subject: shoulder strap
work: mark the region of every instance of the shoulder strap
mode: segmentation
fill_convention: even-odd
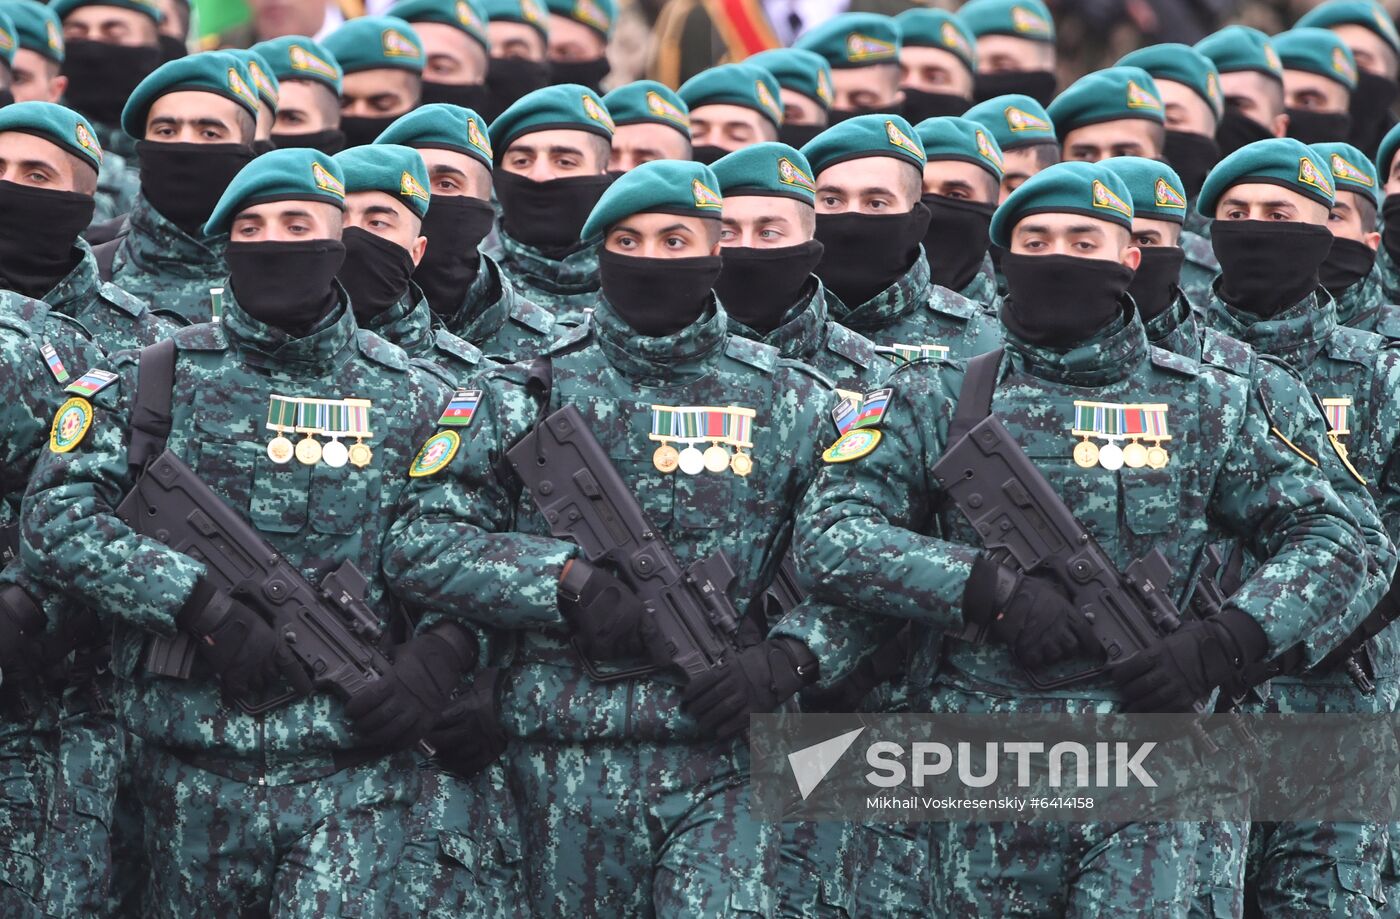
[[[131,416],[132,429],[128,451],[128,464],[134,470],[141,470],[164,451],[172,425],[172,400],[175,368],[176,348],[173,339],[166,339],[141,349],[138,369],[138,381],[136,397]]]
[[[949,446],[957,443],[977,424],[990,415],[997,373],[1004,349],[998,348],[973,357],[968,361],[960,396],[949,429],[947,442]]]
[[[121,243],[122,237],[118,237],[93,247],[92,251],[97,264],[98,272],[100,279],[105,282],[109,282],[113,279],[115,257],[117,249]]]

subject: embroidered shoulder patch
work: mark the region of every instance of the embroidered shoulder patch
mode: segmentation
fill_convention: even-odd
[[[849,462],[862,458],[872,452],[879,444],[883,436],[882,432],[876,429],[860,428],[850,430],[841,437],[822,453],[822,459],[827,463],[832,464]]]
[[[859,411],[851,425],[852,428],[873,427],[879,425],[885,418],[893,392],[893,388],[884,388],[864,394]]]
[[[57,383],[62,384],[67,383],[70,377],[58,354],[52,344],[46,341],[41,347],[41,352],[52,375]]]
[[[91,404],[84,398],[75,396],[69,399],[58,409],[52,424],[50,436],[50,450],[55,453],[64,453],[72,451],[82,440],[91,426],[94,414]]]
[[[445,427],[466,427],[470,425],[480,401],[482,390],[457,390],[439,419],[438,424]]]
[[[439,472],[449,464],[460,447],[460,437],[456,431],[449,430],[436,433],[425,442],[412,463],[409,472],[410,478],[420,478],[430,476]]]
[[[119,378],[117,373],[100,369],[94,368],[89,370],[80,378],[66,387],[65,391],[84,398],[90,398],[109,386]]]

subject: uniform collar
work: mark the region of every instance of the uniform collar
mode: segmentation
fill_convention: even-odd
[[[226,273],[224,258],[229,238],[228,234],[194,237],[186,233],[156,211],[142,195],[138,195],[128,219],[130,231],[126,238],[125,251],[133,263],[147,273],[189,278],[205,278]]]
[[[930,270],[921,249],[912,266],[892,285],[868,301],[851,309],[833,295],[829,295],[831,318],[853,330],[867,335],[887,328],[926,304],[930,293]]]
[[[983,267],[963,289],[956,292],[962,296],[985,308],[996,300],[996,288],[989,257],[987,257]]]
[[[470,342],[486,341],[501,329],[508,317],[518,295],[504,277],[498,264],[484,253],[479,256],[480,264],[474,280],[468,288],[456,313],[445,320],[445,325],[458,336]]]
[[[91,306],[97,296],[101,281],[96,261],[87,242],[79,238],[74,246],[81,254],[76,265],[42,297],[50,306],[75,318],[81,318],[79,314]]]
[[[510,273],[523,279],[531,286],[550,293],[562,295],[584,293],[600,289],[597,249],[596,245],[586,245],[560,259],[551,258],[539,250],[512,238],[502,225],[498,231],[502,252],[502,263]]]
[[[815,287],[795,303],[784,316],[778,327],[766,335],[762,335],[730,316],[727,321],[730,332],[741,337],[767,344],[779,350],[783,358],[806,360],[821,346],[828,316],[825,288],[814,276]]]
[[[599,306],[593,311],[593,323],[597,330],[599,344],[610,364],[626,377],[640,383],[659,384],[689,381],[703,376],[720,353],[723,343],[727,337],[728,317],[716,300],[699,320],[673,335],[653,337],[640,335],[620,317],[605,300],[600,299]]]
[[[1004,329],[1006,347],[1016,366],[1030,375],[1050,382],[1089,387],[1105,386],[1124,380],[1136,373],[1147,356],[1148,346],[1145,330],[1130,299],[1125,296],[1125,311],[1108,326],[1087,340],[1066,351],[1060,351],[1030,344],[1020,339],[1008,329]]]
[[[1258,350],[1303,366],[1312,363],[1338,326],[1335,301],[1320,286],[1315,292],[1271,318],[1265,319],[1230,306],[1217,295],[1212,298],[1210,322],[1223,332],[1253,346]]]
[[[1384,297],[1378,265],[1374,265],[1372,271],[1364,278],[1342,291],[1340,296],[1335,297],[1337,322],[1342,325],[1359,325],[1359,319],[1377,310],[1383,305]]]
[[[1176,345],[1186,339],[1199,340],[1199,332],[1198,325],[1189,301],[1178,287],[1173,300],[1169,306],[1158,315],[1144,323],[1147,339],[1150,344],[1180,353]]]
[[[433,326],[432,315],[425,296],[416,284],[410,283],[408,291],[398,302],[369,321],[365,327],[406,351],[410,356],[417,356],[432,348],[433,341]]]
[[[321,374],[342,362],[353,346],[357,330],[354,316],[348,305],[349,299],[343,287],[336,281],[339,303],[308,335],[296,339],[284,331],[256,320],[239,305],[231,287],[226,291],[222,324],[231,345],[246,356],[253,365],[311,375]]]

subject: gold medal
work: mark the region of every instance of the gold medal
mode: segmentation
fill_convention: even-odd
[[[730,459],[730,468],[738,476],[745,477],[751,473],[753,465],[752,460],[748,455],[736,452]]]
[[[1155,445],[1147,449],[1146,459],[1147,465],[1153,469],[1162,469],[1168,464],[1169,456],[1167,451],[1159,445]]]
[[[677,469],[679,461],[679,452],[669,444],[663,444],[655,450],[653,457],[653,463],[656,469],[664,474],[670,474]]]
[[[1122,468],[1124,464],[1123,450],[1116,444],[1110,442],[1099,448],[1098,456],[1099,464],[1104,470],[1115,471]]]
[[[1080,468],[1091,468],[1097,464],[1099,456],[1099,450],[1096,444],[1087,439],[1076,444],[1073,453],[1074,460]]]
[[[1133,441],[1123,448],[1123,460],[1125,465],[1131,468],[1141,468],[1147,464],[1147,448],[1137,441]]]
[[[292,442],[284,436],[279,435],[271,440],[267,447],[267,454],[270,460],[277,464],[285,464],[293,458],[294,448]]]
[[[363,468],[369,465],[373,456],[371,448],[367,445],[361,442],[357,442],[348,448],[348,456],[349,462],[359,468]]]
[[[308,436],[296,444],[295,455],[298,461],[309,466],[318,463],[322,455],[322,448],[320,443],[312,437]]]
[[[333,439],[323,446],[322,459],[327,465],[334,468],[340,468],[345,466],[348,460],[348,448],[337,439]]]
[[[705,467],[704,459],[701,451],[692,445],[688,447],[679,454],[678,463],[680,470],[687,475],[698,475]]]
[[[704,468],[713,473],[719,473],[725,471],[730,466],[730,454],[721,446],[715,444],[704,450],[703,459]]]

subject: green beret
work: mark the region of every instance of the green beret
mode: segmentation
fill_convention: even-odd
[[[261,203],[284,200],[305,200],[331,204],[343,210],[345,193],[344,178],[341,168],[332,157],[311,148],[291,148],[271,151],[256,158],[238,173],[219,199],[203,229],[206,236],[212,236],[229,232],[233,220],[243,209]]]
[[[690,137],[689,108],[676,92],[658,82],[647,80],[629,82],[602,97],[602,99],[616,126],[651,123],[667,126],[679,132],[689,141]]]
[[[513,141],[525,134],[547,130],[578,130],[591,132],[611,140],[615,124],[601,100],[592,90],[577,84],[561,84],[534,91],[520,98],[491,123],[489,131],[490,143],[496,153],[503,154]]]
[[[144,14],[151,18],[158,24],[163,21],[164,15],[154,0],[57,0],[51,5],[54,12],[62,19],[75,10],[87,6],[110,6],[130,10]]]
[[[885,63],[897,64],[901,43],[900,28],[892,17],[874,13],[845,13],[832,18],[802,35],[794,42],[794,47],[814,52],[824,58],[833,69],[853,68]]]
[[[425,54],[420,38],[408,23],[396,17],[386,16],[366,16],[347,21],[325,38],[324,45],[334,56],[346,74],[375,69],[400,69],[421,75],[425,61]]]
[[[60,105],[48,102],[30,101],[11,104],[0,109],[0,132],[16,132],[33,135],[61,147],[98,170],[103,160],[103,153],[91,125],[81,114]]]
[[[992,98],[972,107],[962,117],[978,122],[987,127],[1003,152],[1008,152],[1024,147],[1048,143],[1058,145],[1058,140],[1052,120],[1041,104],[1030,96],[1018,94],[1011,94]]]
[[[1184,223],[1190,206],[1180,176],[1167,164],[1146,158],[1129,156],[1105,159],[1100,165],[1117,175],[1127,188],[1134,213],[1138,217],[1168,221],[1179,224]]]
[[[1033,176],[1014,191],[996,210],[990,226],[990,237],[993,244],[1009,249],[1012,231],[1018,222],[1028,216],[1039,213],[1071,213],[1115,223],[1131,231],[1133,208],[1128,188],[1116,174],[1100,164],[1080,162],[1066,162],[1050,166]]]
[[[531,26],[547,41],[549,32],[547,13],[537,0],[481,0],[481,8],[485,11],[488,21],[497,21],[516,22]]]
[[[431,200],[428,170],[421,155],[413,148],[396,144],[376,143],[349,149],[336,154],[333,159],[343,172],[345,194],[375,191],[391,195],[421,219],[426,214]]]
[[[1382,202],[1381,184],[1374,165],[1358,148],[1346,143],[1332,142],[1311,145],[1314,150],[1326,160],[1330,169],[1336,191],[1348,190],[1370,198],[1378,208]]]
[[[1274,36],[1272,42],[1284,69],[1311,73],[1328,78],[1340,84],[1350,91],[1355,88],[1357,80],[1356,66],[1352,52],[1333,32],[1319,28],[1296,28]]]
[[[277,77],[272,73],[270,65],[261,55],[250,49],[231,49],[226,52],[240,58],[248,72],[251,83],[259,98],[276,113],[280,89]]]
[[[575,21],[592,29],[606,40],[610,37],[616,20],[616,9],[614,0],[546,0],[547,12]]]
[[[1388,180],[1395,155],[1400,149],[1400,123],[1386,133],[1379,147],[1375,162],[1376,167],[1383,184]]]
[[[19,49],[32,51],[60,65],[64,60],[64,42],[61,32],[61,21],[51,8],[33,0],[0,0],[0,15],[8,16],[14,25],[14,32]]]
[[[1268,35],[1256,29],[1240,25],[1231,25],[1201,39],[1193,48],[1212,60],[1220,74],[1247,71],[1255,71],[1282,81],[1282,63]]]
[[[829,111],[834,97],[830,66],[824,58],[814,52],[796,48],[780,48],[761,52],[746,59],[744,63],[759,66],[771,73],[778,82],[780,88],[794,91],[814,101],[825,111]]]
[[[249,74],[241,59],[228,52],[212,51],[199,53],[165,63],[141,81],[128,99],[121,116],[122,129],[131,137],[139,140],[145,137],[147,115],[152,104],[163,95],[180,91],[198,91],[220,96],[235,101],[255,119],[258,111],[258,99]]]
[[[448,103],[430,103],[409,112],[394,121],[375,141],[375,146],[396,144],[418,149],[441,149],[473,156],[484,164],[488,170],[492,168],[492,149],[486,122],[475,111]]]
[[[1040,0],[972,0],[958,11],[957,16],[976,39],[986,35],[1005,35],[1053,44],[1055,40],[1054,19],[1046,5]]]
[[[805,157],[793,147],[781,143],[768,142],[752,145],[726,155],[715,162],[711,167],[718,182],[718,189],[723,196],[734,196],[788,197],[814,207],[815,197],[815,183],[810,165]]]
[[[1003,157],[999,146],[989,130],[979,122],[962,117],[943,116],[926,119],[914,128],[923,147],[927,162],[954,160],[972,163],[988,171],[999,183],[1003,176]]]
[[[850,118],[824,131],[801,149],[811,165],[814,175],[818,175],[830,166],[849,160],[881,156],[892,157],[909,163],[922,173],[926,158],[917,134],[908,121],[898,115],[870,114]]]
[[[1371,0],[1327,0],[1302,16],[1295,25],[1299,27],[1310,27],[1329,28],[1340,25],[1359,25],[1368,28],[1384,40],[1400,56],[1400,37],[1393,21],[1383,6]]]
[[[624,218],[641,213],[662,213],[721,220],[723,200],[718,190],[719,184],[712,170],[705,165],[687,161],[659,160],[643,164],[618,178],[601,196],[584,225],[581,235],[586,240],[600,235]]]
[[[343,72],[334,55],[313,39],[303,36],[284,36],[256,44],[252,47],[268,64],[272,74],[280,81],[291,79],[318,82],[333,90],[338,99],[341,91]]]
[[[1220,89],[1218,71],[1212,60],[1188,45],[1175,43],[1167,43],[1150,46],[1131,52],[1120,59],[1115,66],[1134,66],[1145,70],[1157,81],[1170,81],[1187,86],[1203,99],[1217,118],[1223,113],[1223,97]]]
[[[466,34],[486,50],[490,50],[486,13],[478,0],[400,0],[386,11],[386,15],[396,17],[410,23],[439,23],[454,27]]]
[[[1127,119],[1145,119],[1160,124],[1165,124],[1164,109],[1154,79],[1142,68],[1118,66],[1094,72],[1079,79],[1051,102],[1048,111],[1061,140],[1074,129],[1099,123]]]
[[[779,83],[770,72],[761,67],[745,63],[720,65],[703,71],[686,81],[677,93],[691,112],[705,105],[726,104],[749,108],[764,116],[777,127],[782,125],[783,113]]]
[[[1301,194],[1330,208],[1334,201],[1334,189],[1326,159],[1314,149],[1292,138],[1273,138],[1246,145],[1223,159],[1208,174],[1197,200],[1197,210],[1207,218],[1213,217],[1219,199],[1231,186],[1248,183],[1273,184]]]
[[[953,13],[941,9],[918,7],[903,11],[894,18],[901,32],[903,47],[923,47],[939,49],[953,54],[971,71],[975,72],[976,66],[975,38],[962,21]]]
[[[19,47],[17,30],[11,18],[4,12],[0,10],[0,62],[8,67],[12,66],[14,58]]]

